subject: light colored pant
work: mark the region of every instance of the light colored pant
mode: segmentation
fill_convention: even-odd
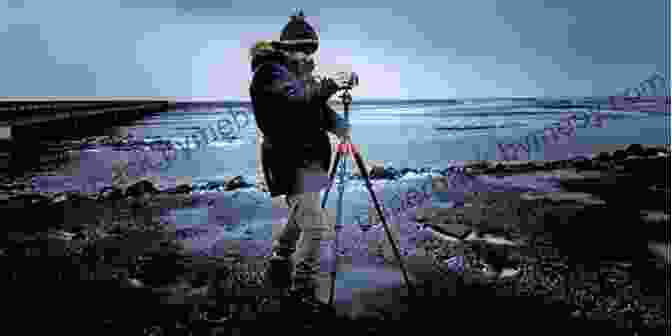
[[[321,206],[320,191],[298,193],[305,187],[300,183],[297,192],[286,198],[289,208],[288,222],[282,223],[275,235],[273,245],[274,251],[294,252],[295,271],[294,282],[296,287],[317,287],[320,270],[320,246],[328,230],[328,224]],[[306,181],[308,176],[322,174],[326,177],[328,173],[319,167],[319,163],[313,163],[310,168],[299,170],[299,181]]]

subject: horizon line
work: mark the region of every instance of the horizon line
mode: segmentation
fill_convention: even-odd
[[[0,96],[0,102],[7,102],[18,101],[25,102],[52,101],[133,101],[164,101],[180,103],[185,102],[232,102],[251,103],[251,99],[240,99],[211,97],[187,96],[182,97],[174,96],[12,96]],[[357,100],[364,101],[388,100],[401,101],[441,101],[452,100],[456,101],[475,100],[498,99],[558,99],[581,98],[599,98],[620,97],[622,96],[610,96],[606,95],[600,96],[597,95],[593,96],[517,96],[483,97],[453,98],[394,98],[388,97],[384,98],[378,97],[358,97]],[[330,99],[328,103],[341,103],[340,99]],[[649,98],[657,96],[642,96],[642,98]],[[670,96],[660,96],[664,98]]]

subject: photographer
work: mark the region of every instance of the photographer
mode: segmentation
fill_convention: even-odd
[[[295,251],[296,270],[294,276],[294,292],[304,303],[308,303],[314,308],[328,308],[316,298],[320,260],[320,243],[328,228],[323,215],[320,203],[320,189],[328,183],[328,170],[331,164],[332,150],[327,131],[334,133],[343,141],[349,142],[350,126],[327,105],[327,101],[342,87],[349,84],[343,79],[316,79],[312,77],[315,64],[311,56],[318,48],[318,37],[314,30],[304,19],[303,14],[294,15],[282,31],[280,41],[258,41],[251,50],[253,78],[250,87],[250,94],[257,125],[263,137],[260,147],[264,178],[272,197],[285,195],[289,211],[288,222],[283,224],[273,242],[273,254],[270,258],[269,280],[271,286],[278,288],[288,288],[294,267],[290,257]],[[295,247],[300,237],[300,247]]]

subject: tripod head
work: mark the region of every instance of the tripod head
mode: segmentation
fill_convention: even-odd
[[[345,119],[349,122],[349,106],[352,102],[352,97],[349,91],[359,84],[359,79],[357,74],[353,72],[348,80],[345,85],[338,89],[345,91],[339,96],[344,104],[344,109]]]
[[[352,101],[352,97],[349,90],[351,89],[351,87],[349,88],[345,88],[343,93],[339,96],[341,99],[344,106],[344,112],[346,121],[349,121],[349,105],[350,105]]]

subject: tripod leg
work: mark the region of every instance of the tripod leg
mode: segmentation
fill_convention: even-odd
[[[340,182],[339,189],[339,197],[337,205],[337,222],[334,227],[335,231],[335,235],[333,249],[333,253],[334,261],[333,268],[331,274],[331,283],[329,299],[329,305],[333,306],[333,303],[335,291],[335,284],[336,272],[338,264],[338,234],[343,224],[342,211],[343,195],[345,187],[345,176],[347,168],[346,166],[347,162],[347,157],[343,157],[340,163],[340,171],[339,178]]]
[[[374,203],[375,208],[382,223],[386,232],[388,238],[398,261],[405,281],[411,296],[415,296],[415,292],[413,287],[410,282],[402,259],[399,251],[396,245],[389,229],[385,220],[385,218],[374,192],[369,177],[368,173],[365,168],[363,160],[360,154],[356,150],[352,150],[352,154],[357,165],[361,172],[363,177],[364,177],[366,186],[369,192]]]
[[[334,177],[335,179],[335,174],[338,168],[339,163],[342,158],[342,153],[339,151],[337,151],[336,154],[332,168],[332,169],[329,173],[329,185],[328,185],[321,203],[321,208],[325,208],[329,193],[333,185]]]

